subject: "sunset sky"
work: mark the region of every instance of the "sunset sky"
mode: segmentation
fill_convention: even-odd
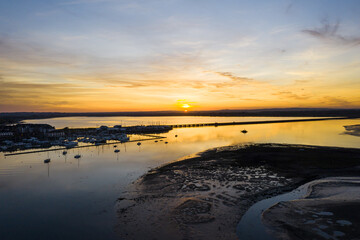
[[[360,0],[259,0],[255,1],[229,0],[22,0],[0,0],[0,111],[10,112],[19,111],[66,111],[71,112],[181,110],[243,109],[289,107],[327,107],[360,108]]]

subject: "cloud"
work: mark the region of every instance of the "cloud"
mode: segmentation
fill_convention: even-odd
[[[237,76],[230,72],[213,72],[221,76],[226,77],[234,81],[239,82],[251,82],[254,80],[246,77],[241,77]]]
[[[330,105],[345,107],[346,106],[351,106],[352,104],[352,103],[348,101],[343,98],[339,97],[328,96],[324,96],[323,99],[326,100],[321,103],[331,104]]]
[[[105,86],[114,87],[133,88],[156,87],[168,87],[169,85],[169,83],[165,81],[155,80],[137,80],[133,81],[115,80],[110,81],[108,80],[105,82],[112,82],[110,83],[114,85],[106,85],[105,83]]]
[[[339,33],[340,26],[340,21],[334,22],[336,23],[332,23],[327,19],[325,19],[321,22],[322,24],[321,28],[307,29],[302,30],[302,32],[312,37],[325,41],[327,41],[338,44],[349,45],[355,46],[360,45],[360,36],[344,36]]]
[[[291,4],[288,4],[285,10],[285,13],[289,13],[290,12],[292,8],[294,3],[289,3]]]
[[[281,97],[280,98],[294,99],[297,100],[305,100],[310,98],[310,96],[306,95],[302,95],[294,94],[293,92],[289,91],[281,91],[279,92],[271,94],[274,95]]]
[[[52,83],[44,84],[34,83],[15,81],[17,82],[12,82],[0,80],[0,101],[3,106],[0,106],[0,110],[5,111],[16,111],[20,110],[33,109],[38,111],[48,107],[60,107],[68,104],[69,103],[63,99],[68,99],[73,93],[74,91],[81,92],[81,90],[69,84],[50,84]]]
[[[309,80],[295,80],[295,84],[305,84],[309,83]]]
[[[68,1],[60,3],[60,5],[73,5],[84,4],[99,3],[110,2],[114,2],[114,0],[77,0],[73,1]]]
[[[46,67],[74,67],[84,62],[84,56],[79,56],[78,54],[68,51],[56,49],[54,46],[45,46],[39,43],[35,43],[31,41],[20,40],[15,38],[3,36],[0,35],[0,60],[2,60],[8,65],[12,64],[20,66],[21,70],[25,67],[34,66],[43,68]],[[0,67],[4,69],[4,65]]]

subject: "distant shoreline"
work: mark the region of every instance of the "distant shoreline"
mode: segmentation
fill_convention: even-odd
[[[265,124],[280,123],[301,122],[317,121],[336,120],[352,119],[354,118],[344,117],[323,117],[321,118],[317,118],[295,119],[276,120],[254,121],[249,121],[237,122],[233,121],[231,122],[218,122],[196,123],[174,124],[157,124],[155,125],[164,126],[168,126],[174,128],[179,128],[200,127],[206,127],[213,126],[217,127],[219,126],[240,125],[246,125]],[[93,129],[96,127],[68,127],[68,126],[64,128],[66,128],[74,130]],[[139,125],[135,125],[131,127],[141,126]],[[154,125],[152,124],[143,124],[146,125]],[[63,128],[56,128],[59,129],[65,129]]]
[[[77,113],[53,112],[24,112],[4,113],[0,113],[0,124],[9,123],[16,123],[23,120],[38,119],[43,119],[65,117],[111,117],[120,116],[143,117],[152,117],[175,116],[196,116],[219,117],[341,117],[356,118],[360,117],[360,109],[330,109],[298,108],[293,108],[289,109],[267,109],[245,110],[228,110],[206,111],[191,111],[187,112],[179,111],[150,111],[128,112],[99,112]]]

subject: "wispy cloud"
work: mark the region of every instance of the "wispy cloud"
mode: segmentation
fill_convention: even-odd
[[[292,2],[290,3],[286,6],[285,13],[289,13],[293,7],[294,3]]]
[[[273,93],[273,95],[278,96],[281,98],[290,99],[301,100],[305,100],[310,98],[310,96],[309,95],[301,94],[296,94],[290,91],[280,91],[276,93]]]
[[[241,77],[237,76],[230,72],[213,72],[219,75],[230,79],[237,82],[244,82],[242,83],[252,82],[253,80],[253,79],[245,77]]]
[[[61,3],[60,5],[73,5],[82,4],[97,3],[110,2],[114,2],[114,0],[76,0],[72,1],[66,1]]]
[[[345,36],[339,33],[339,28],[340,30],[341,25],[339,20],[333,23],[331,23],[328,19],[324,19],[321,23],[323,25],[319,28],[310,29],[306,29],[302,30],[302,32],[308,35],[321,40],[326,41],[327,41],[339,44],[350,45],[355,46],[360,45],[360,36]]]
[[[325,96],[321,99],[323,99],[322,103],[324,103],[328,105],[331,105],[339,107],[345,107],[353,105],[354,104],[342,97],[326,96]]]

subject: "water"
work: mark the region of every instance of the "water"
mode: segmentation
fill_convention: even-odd
[[[93,127],[98,127],[102,125],[110,126],[119,125],[127,126],[140,125],[163,125],[170,124],[168,125],[183,124],[208,123],[220,122],[239,122],[258,121],[262,121],[265,119],[269,121],[274,120],[299,119],[308,119],[313,117],[247,117],[214,117],[192,116],[178,116],[156,117],[137,117],[118,116],[114,117],[65,117],[61,118],[41,119],[27,120],[23,122],[28,123],[42,123],[49,124],[57,128],[72,127],[70,128]]]
[[[305,196],[308,190],[309,183],[307,183],[290,192],[259,201],[249,208],[248,210],[243,216],[237,227],[237,236],[242,240],[259,240],[257,239],[266,240],[276,240],[266,232],[266,227],[262,223],[261,218],[262,212],[279,202],[284,201],[289,201],[301,198]]]
[[[61,151],[11,156],[6,157],[0,152],[0,239],[117,239],[113,229],[116,222],[116,214],[114,210],[115,201],[126,190],[126,186],[152,168],[188,155],[214,147],[251,142],[267,142],[305,144],[346,147],[360,147],[360,138],[342,134],[344,130],[343,125],[359,124],[360,120],[329,120],[331,121],[283,123],[258,125],[229,126],[175,129],[168,133],[160,135],[167,137],[163,142],[146,141],[139,147],[135,143],[117,144],[120,152],[116,154],[112,145],[69,150],[67,155],[63,156]],[[73,159],[75,154],[82,154],[82,159]],[[51,158],[50,164],[42,163],[45,158]],[[240,132],[244,129],[248,130],[247,135]],[[91,123],[83,122],[84,126]],[[259,118],[264,121],[269,118]],[[166,140],[170,144],[163,144]],[[104,122],[108,121],[106,117]]]
[[[315,185],[321,183],[337,182],[358,183],[359,179],[351,177],[328,177],[306,183],[291,191],[287,193],[282,194],[266,199],[260,201],[251,206],[243,216],[237,227],[237,236],[242,240],[255,240],[259,239],[266,240],[275,240],[274,237],[267,233],[266,228],[261,219],[264,211],[271,207],[280,202],[285,202],[294,200],[298,199],[302,199],[307,196],[310,192],[309,186]],[[316,215],[330,216],[333,214],[330,212],[320,212]],[[340,220],[338,224],[351,224],[351,222],[344,220]],[[329,235],[325,234],[326,235],[322,235],[326,240]]]

